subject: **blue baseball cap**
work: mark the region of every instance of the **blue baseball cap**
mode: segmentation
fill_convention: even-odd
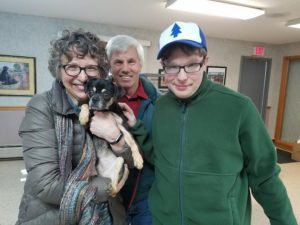
[[[182,43],[190,45],[199,48],[203,48],[207,51],[206,39],[204,34],[201,29],[197,24],[193,23],[182,22],[176,21],[163,31],[160,37],[159,44],[159,51],[156,59],[160,59],[163,51],[169,46],[172,44],[177,43]]]

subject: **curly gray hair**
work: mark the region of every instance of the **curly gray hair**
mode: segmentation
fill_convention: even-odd
[[[59,80],[61,80],[59,71],[59,67],[61,63],[62,56],[65,56],[70,62],[74,56],[74,54],[83,57],[88,55],[97,60],[99,66],[103,68],[107,75],[108,67],[108,63],[105,51],[104,45],[96,35],[89,32],[85,32],[82,28],[74,31],[66,30],[62,31],[62,35],[59,39],[51,41],[50,55],[48,62],[48,68],[53,77]]]

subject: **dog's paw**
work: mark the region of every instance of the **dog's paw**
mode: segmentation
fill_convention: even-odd
[[[143,159],[140,153],[138,152],[132,152],[133,162],[134,160],[134,166],[138,169],[142,169],[143,167]]]
[[[90,113],[88,104],[84,104],[81,106],[81,110],[79,116],[79,120],[81,125],[86,125],[88,123],[89,119],[89,115]]]
[[[117,187],[113,185],[112,184],[108,193],[111,197],[115,197],[117,195],[118,191],[117,192]]]

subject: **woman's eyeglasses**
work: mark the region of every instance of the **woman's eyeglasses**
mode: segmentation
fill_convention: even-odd
[[[92,65],[84,67],[80,67],[79,65],[73,64],[68,64],[64,65],[60,65],[60,67],[62,67],[66,73],[67,75],[72,76],[78,76],[81,72],[83,70],[87,76],[92,77],[104,77],[105,75],[105,71],[102,67],[94,65]]]

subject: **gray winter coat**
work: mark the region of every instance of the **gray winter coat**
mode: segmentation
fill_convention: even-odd
[[[16,225],[59,225],[59,207],[64,191],[65,183],[60,175],[57,138],[56,137],[54,123],[54,115],[59,114],[73,119],[74,133],[73,141],[72,158],[73,169],[78,164],[82,154],[83,141],[85,132],[84,128],[79,124],[78,117],[69,103],[64,89],[59,82],[55,81],[51,90],[34,96],[27,105],[26,114],[20,126],[19,133],[22,139],[23,149],[23,153],[26,169],[28,173],[24,188],[24,192],[19,209],[19,215]],[[111,198],[107,196],[106,189],[109,179],[95,176],[90,183],[98,186],[97,200],[109,201],[110,210],[112,214],[114,225],[121,225],[126,224],[125,219],[125,213],[122,202],[120,197]]]

